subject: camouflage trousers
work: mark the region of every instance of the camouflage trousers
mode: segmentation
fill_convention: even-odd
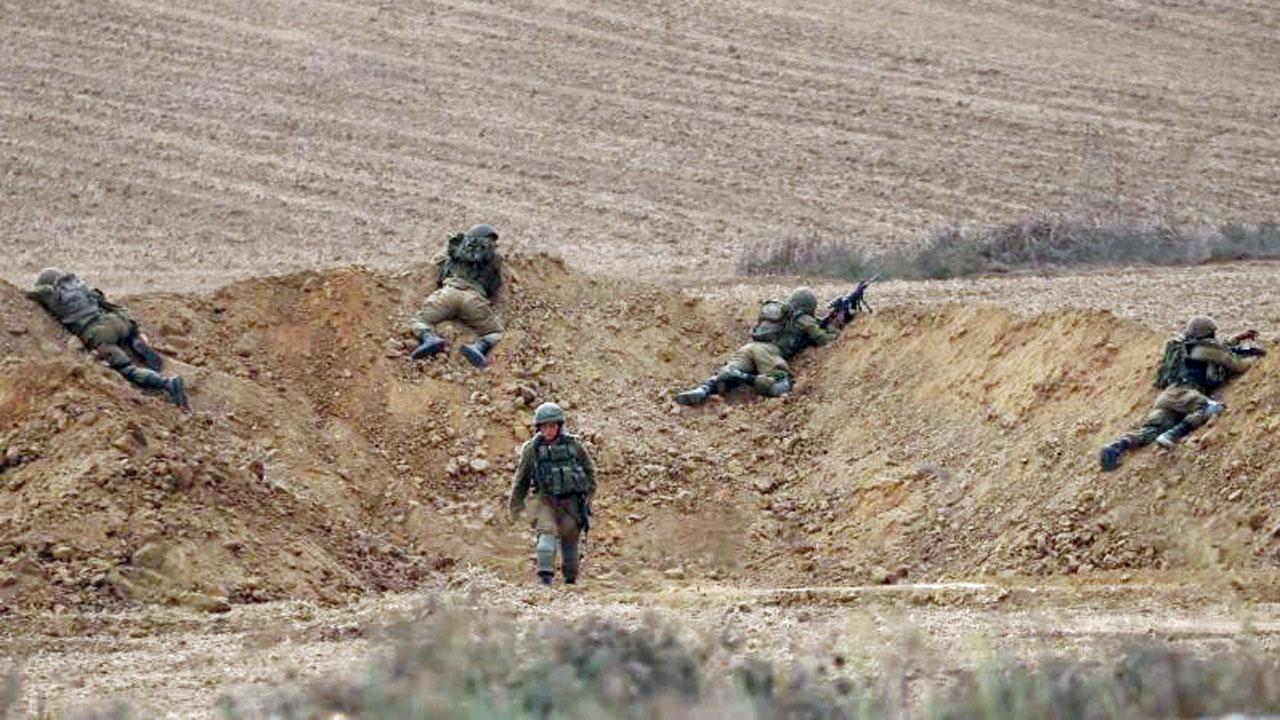
[[[1194,386],[1176,385],[1167,388],[1156,398],[1152,409],[1144,418],[1139,428],[1124,436],[1133,447],[1140,447],[1151,443],[1162,433],[1181,422],[1185,422],[1191,429],[1199,428],[1209,419],[1204,410],[1211,399]]]
[[[537,536],[538,573],[553,573],[557,544],[561,559],[563,575],[568,582],[576,580],[579,568],[579,542],[583,525],[581,495],[575,494],[555,497],[535,496],[533,502],[532,526]]]
[[[164,386],[164,378],[158,373],[146,367],[139,366],[130,351],[135,340],[138,336],[137,326],[133,322],[112,313],[104,313],[93,319],[77,333],[88,348],[94,352],[97,357],[132,383],[147,389],[158,389]]]
[[[765,391],[774,381],[792,377],[789,366],[776,345],[766,342],[750,342],[733,353],[717,375],[717,379],[722,382],[731,380],[735,371],[757,376],[757,390]]]
[[[446,284],[432,293],[411,322],[411,329],[420,339],[427,333],[438,334],[435,328],[437,324],[452,320],[460,322],[469,328],[492,346],[501,339],[504,329],[488,299],[471,287],[460,283],[452,284],[446,279]]]

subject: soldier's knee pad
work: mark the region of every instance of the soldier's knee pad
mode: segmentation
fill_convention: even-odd
[[[539,533],[537,539],[536,548],[538,572],[553,572],[555,558],[557,547],[557,539],[554,534],[546,533]]]

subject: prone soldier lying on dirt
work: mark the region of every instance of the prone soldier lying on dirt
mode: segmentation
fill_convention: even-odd
[[[547,402],[536,408],[533,420],[535,435],[521,447],[509,504],[512,520],[517,520],[524,509],[527,496],[532,488],[535,502],[533,524],[536,534],[537,575],[543,585],[552,585],[557,544],[561,553],[563,578],[566,584],[576,584],[580,566],[579,540],[590,528],[591,503],[596,487],[594,462],[577,436],[564,432],[565,413],[557,404]]]
[[[1140,427],[1102,448],[1100,455],[1101,470],[1112,471],[1119,466],[1121,456],[1129,450],[1155,442],[1166,449],[1171,449],[1185,436],[1225,410],[1225,404],[1212,398],[1210,394],[1247,369],[1263,350],[1239,344],[1256,336],[1255,332],[1247,332],[1224,344],[1215,339],[1217,328],[1212,318],[1200,316],[1190,320],[1182,336],[1169,340],[1160,366],[1157,371],[1156,387],[1163,389]]]
[[[159,371],[163,369],[163,359],[140,331],[125,307],[107,300],[102,292],[89,286],[74,274],[57,268],[47,268],[40,273],[28,297],[38,302],[66,328],[82,340],[89,350],[132,383],[147,390],[163,391],[174,404],[184,408],[189,405],[183,379],[178,376],[162,376]],[[140,360],[144,367],[140,367],[134,360]]]
[[[677,403],[688,406],[699,405],[714,395],[726,393],[743,384],[764,397],[778,397],[790,391],[793,385],[791,370],[787,362],[808,347],[825,345],[838,336],[839,331],[857,312],[866,307],[863,295],[874,278],[860,283],[854,291],[833,301],[828,315],[820,321],[815,317],[817,298],[811,289],[802,286],[793,290],[786,302],[771,300],[763,303],[756,323],[751,330],[751,341],[734,352],[720,370],[697,387],[679,393],[674,397]]]
[[[489,353],[502,337],[504,329],[490,304],[501,284],[501,261],[496,251],[498,232],[488,224],[479,224],[449,239],[446,255],[437,260],[437,289],[429,295],[421,310],[414,317],[410,327],[421,342],[411,354],[412,359],[421,359],[446,351],[448,342],[435,331],[436,324],[450,320],[459,320],[479,336],[476,342],[462,345],[460,352],[474,367],[483,368],[489,364]]]

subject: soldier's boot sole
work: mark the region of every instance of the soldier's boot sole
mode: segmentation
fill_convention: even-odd
[[[1106,472],[1111,472],[1118,468],[1122,452],[1119,448],[1109,445],[1101,449],[1100,460],[1101,469]]]
[[[487,355],[481,347],[477,344],[466,344],[461,347],[460,351],[470,364],[479,369],[484,369],[490,364]]]
[[[436,336],[423,340],[419,346],[410,354],[410,359],[417,360],[432,356],[444,351],[447,346],[447,341],[443,338]]]
[[[678,393],[674,398],[676,403],[685,406],[692,406],[699,405],[706,401],[709,395],[705,390],[698,389]]]

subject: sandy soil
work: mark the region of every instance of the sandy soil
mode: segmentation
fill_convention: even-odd
[[[0,3],[0,296],[0,661],[23,665],[23,708],[61,711],[99,697],[124,697],[177,716],[205,716],[223,693],[350,669],[387,643],[385,628],[437,591],[483,615],[538,621],[601,614],[634,619],[650,608],[702,638],[738,637],[716,662],[750,651],[783,660],[847,653],[871,664],[915,626],[944,666],[971,663],[974,637],[1014,654],[1106,654],[1126,639],[1152,636],[1206,648],[1238,636],[1246,618],[1269,647],[1280,628],[1280,446],[1280,361],[1270,357],[1224,395],[1231,410],[1176,453],[1135,453],[1114,476],[1096,472],[1096,449],[1143,414],[1159,344],[1192,313],[1211,312],[1231,331],[1256,326],[1269,344],[1280,338],[1280,274],[1268,263],[876,285],[874,307],[835,345],[800,359],[798,391],[778,403],[736,396],[690,412],[671,405],[672,391],[704,377],[740,342],[758,300],[784,292],[796,279],[739,280],[731,272],[747,244],[813,232],[894,247],[936,227],[1053,212],[1193,224],[1274,219],[1280,209],[1280,13],[1266,1],[805,2],[567,3],[190,2]],[[547,398],[562,401],[600,460],[604,479],[586,586],[550,597],[529,589],[529,533],[502,518],[513,447],[526,436],[529,408]],[[456,356],[410,364],[404,322],[430,288],[428,260],[449,233],[481,220],[497,223],[514,260],[499,310],[511,328],[488,374],[474,373]],[[183,415],[92,362],[18,290],[45,264],[66,264],[129,304],[178,370],[194,382],[195,412]]]
[[[812,231],[886,247],[954,223],[1003,221],[1046,210],[1194,223],[1274,218],[1280,210],[1280,95],[1280,12],[1264,1],[1001,2],[769,2],[425,3],[331,2],[305,7],[287,1],[36,3],[9,1],[0,33],[0,200],[2,277],[18,282],[48,263],[73,263],[113,291],[197,289],[264,272],[357,262],[390,267],[429,256],[449,231],[482,220],[498,224],[512,247],[563,251],[575,266],[626,274],[726,274],[744,244]]]

